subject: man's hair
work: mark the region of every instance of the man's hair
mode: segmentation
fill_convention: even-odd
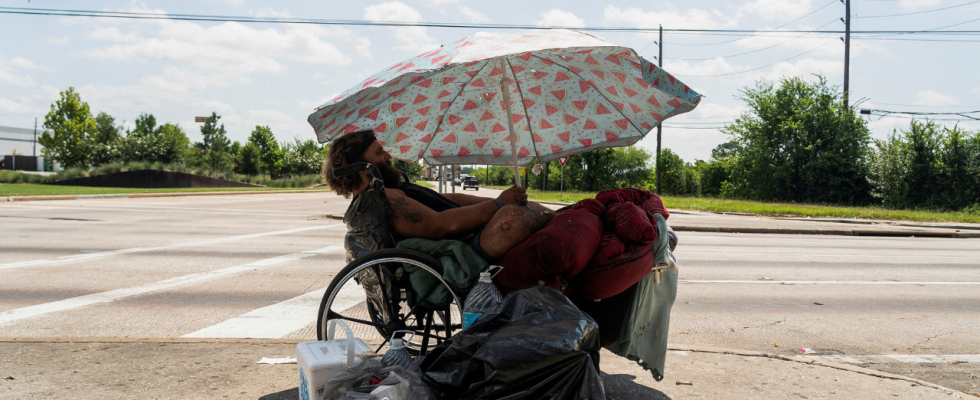
[[[353,163],[363,161],[362,156],[367,149],[376,139],[375,133],[369,129],[344,135],[334,141],[331,145],[326,159],[321,171],[325,181],[335,193],[346,198],[350,198],[354,189],[362,184],[361,174],[353,174],[342,177],[334,177],[333,170]]]

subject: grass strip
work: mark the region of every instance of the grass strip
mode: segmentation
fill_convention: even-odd
[[[885,220],[954,223],[980,223],[980,215],[971,213],[957,212],[944,212],[924,210],[903,210],[880,207],[868,207],[791,203],[779,203],[704,197],[661,196],[668,209],[691,210],[724,213],[743,213],[770,216]],[[596,193],[588,192],[565,192],[560,196],[558,192],[530,189],[528,192],[530,200],[571,203],[587,198],[593,198]],[[508,186],[485,186],[490,188],[504,190]]]
[[[305,188],[291,188],[285,187],[281,188],[261,187],[221,188],[161,188],[157,189],[97,187],[77,186],[69,186],[34,184],[0,184],[0,196],[22,196],[45,195],[79,195],[102,194],[147,193],[199,192],[232,191],[269,191],[292,190],[329,190],[328,186],[321,186],[309,189]]]

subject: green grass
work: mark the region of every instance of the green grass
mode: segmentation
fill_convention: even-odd
[[[130,188],[117,188],[74,186],[46,185],[42,184],[11,184],[0,184],[0,196],[58,195],[114,194],[131,193],[160,193],[183,192],[204,192],[227,191],[266,191],[289,190],[330,190],[326,185],[310,189],[300,188],[230,188],[170,188],[152,189]]]
[[[691,210],[725,213],[743,213],[772,216],[856,219],[893,220],[925,222],[980,223],[980,214],[960,212],[945,212],[910,210],[899,210],[880,207],[858,207],[789,203],[777,203],[704,197],[661,196],[668,209]],[[582,192],[565,192],[560,198],[558,192],[546,192],[530,189],[529,198],[537,201],[566,202],[570,203],[587,198],[593,198],[596,193]],[[494,189],[506,189],[506,186],[485,186]]]

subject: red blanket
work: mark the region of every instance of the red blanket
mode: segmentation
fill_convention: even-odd
[[[653,214],[662,214],[666,220],[669,215],[660,198],[651,192],[634,189],[617,189],[600,192],[594,199],[581,200],[570,209],[560,213],[543,229],[507,253],[499,263],[505,268],[495,277],[499,286],[505,292],[536,284],[543,284],[556,288],[562,280],[571,284],[565,293],[592,299],[604,299],[624,291],[648,273],[653,266],[650,244],[657,238],[657,232]]]

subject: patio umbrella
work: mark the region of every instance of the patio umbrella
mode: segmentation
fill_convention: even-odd
[[[319,107],[308,118],[321,143],[358,130],[373,129],[384,147],[396,158],[407,161],[423,158],[431,165],[487,164],[515,166],[515,182],[520,182],[518,168],[537,158],[543,162],[599,148],[633,145],[665,119],[692,110],[699,102],[702,96],[629,48],[617,46],[585,33],[567,30],[549,30],[511,34],[479,33],[396,64],[372,76]]]

